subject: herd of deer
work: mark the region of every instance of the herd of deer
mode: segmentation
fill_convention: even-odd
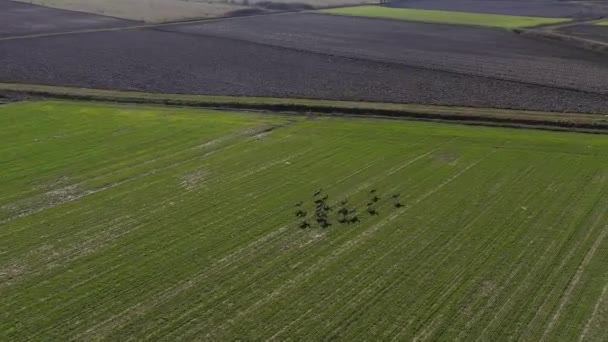
[[[315,208],[314,219],[320,227],[325,228],[332,226],[329,217],[329,213],[334,210],[328,203],[329,196],[323,193],[321,188],[312,195]],[[341,224],[352,224],[360,222],[356,207],[348,209],[348,198],[339,202],[340,207],[337,211],[337,222]],[[303,208],[304,202],[301,201],[296,204],[295,216],[301,219],[299,227],[303,229],[310,228],[311,224],[308,219],[308,214]],[[372,216],[380,215],[377,206],[381,199],[378,195],[376,189],[372,189],[369,194],[373,196],[367,204],[367,213]],[[391,196],[393,206],[400,209],[404,205],[399,201],[400,194],[395,194]]]

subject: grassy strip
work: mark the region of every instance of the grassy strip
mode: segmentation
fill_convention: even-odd
[[[485,108],[476,108],[449,106],[366,102],[280,98],[225,96],[163,94],[51,86],[38,85],[0,83],[0,92],[23,94],[66,99],[96,101],[105,101],[125,103],[138,103],[215,108],[261,110],[281,112],[310,112],[328,114],[367,115],[414,119],[467,122],[474,124],[486,124],[508,126],[531,126],[572,130],[608,130],[608,122],[604,115],[596,114],[543,112]]]
[[[411,21],[418,21],[432,23],[452,24],[463,25],[470,25],[510,29],[519,28],[527,28],[541,25],[561,23],[569,21],[571,19],[501,15],[463,12],[432,10],[428,10],[401,8],[391,8],[379,6],[359,6],[355,7],[338,8],[319,11],[322,13],[342,15],[384,18]]]
[[[604,21],[601,21],[595,24],[597,25],[604,26],[608,26],[608,20]]]

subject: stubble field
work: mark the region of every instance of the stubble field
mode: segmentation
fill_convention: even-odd
[[[601,339],[607,322],[608,288],[607,192],[608,140],[603,136],[384,120],[233,113],[175,108],[120,106],[52,101],[0,105],[0,155],[4,165],[0,173],[0,340],[54,339],[207,339],[211,340],[287,338],[302,339],[475,339]],[[312,194],[320,188],[328,197],[330,227],[321,228],[313,220]],[[344,198],[349,209],[356,209],[360,223],[340,224],[337,212]],[[313,227],[301,229],[294,213],[300,200]],[[366,212],[372,192],[380,198],[374,205],[377,216]],[[398,194],[399,207],[390,199]]]

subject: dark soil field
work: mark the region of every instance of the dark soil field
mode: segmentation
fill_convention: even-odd
[[[528,16],[551,17],[570,17],[581,18],[600,17],[608,15],[608,4],[603,1],[573,1],[551,0],[399,0],[391,3],[387,6],[435,10],[442,10],[485,13]]]
[[[250,18],[198,25],[188,24],[152,29],[137,29],[0,41],[0,82],[17,82],[170,93],[288,97],[395,102],[577,112],[606,112],[608,107],[608,87],[602,78],[608,71],[603,56],[561,48],[558,43],[535,41],[497,30],[411,23],[305,14],[287,14],[256,19]]]
[[[485,28],[334,16],[311,14],[291,14],[276,16],[248,18],[236,21],[222,21],[206,24],[181,25],[166,30],[202,36],[218,36],[270,45],[359,59],[385,62],[420,68],[445,71],[548,86],[608,94],[608,84],[604,78],[608,73],[608,62],[605,56],[565,46],[555,42],[522,37],[507,31]]]
[[[0,0],[0,38],[36,34],[53,33],[80,30],[119,27],[126,26],[134,23],[130,21],[109,17],[78,12],[62,10],[4,0]]]
[[[559,29],[558,32],[561,33],[577,37],[607,43],[608,45],[608,26],[593,25],[583,24],[584,25],[567,26]]]

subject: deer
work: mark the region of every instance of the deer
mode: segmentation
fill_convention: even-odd
[[[395,208],[399,208],[403,207],[403,205],[399,200],[400,194],[394,194],[393,196],[392,194],[393,203],[394,201],[394,206]]]

